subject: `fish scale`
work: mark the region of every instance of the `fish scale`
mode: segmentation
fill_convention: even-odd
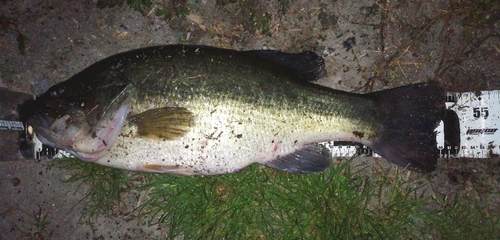
[[[321,171],[331,164],[331,151],[320,143],[327,141],[354,141],[368,146],[390,161],[404,167],[426,171],[434,170],[438,154],[432,151],[436,144],[434,129],[444,114],[444,104],[440,103],[442,91],[435,82],[422,83],[366,94],[349,93],[310,83],[326,74],[323,59],[311,52],[292,54],[275,51],[239,51],[202,46],[169,45],[134,50],[111,56],[90,66],[67,80],[53,86],[46,92],[23,104],[20,111],[22,120],[28,122],[42,138],[44,144],[67,151],[80,159],[127,170],[157,172],[185,175],[209,175],[236,172],[251,164],[256,163],[294,173],[309,173]],[[82,117],[81,113],[90,113]]]
[[[492,90],[490,91],[480,91],[482,95],[487,96],[486,101],[479,100],[474,92],[449,92],[444,96],[446,100],[446,104],[449,110],[456,111],[459,109],[464,109],[465,104],[470,105],[477,105],[483,108],[488,108],[491,117],[486,119],[487,125],[493,126],[486,129],[494,129],[489,131],[484,130],[476,133],[476,139],[467,138],[467,131],[471,129],[477,129],[470,126],[475,118],[474,113],[464,114],[459,119],[459,127],[454,130],[459,132],[459,137],[462,141],[462,146],[459,144],[445,146],[445,138],[450,138],[444,134],[443,121],[436,129],[437,134],[436,136],[437,140],[436,149],[439,153],[441,158],[458,158],[462,157],[475,158],[492,158],[491,153],[500,155],[500,146],[496,142],[493,148],[487,149],[491,139],[500,139],[499,133],[497,129],[500,124],[499,120],[500,104],[500,90]],[[333,157],[349,158],[357,156],[378,157],[382,157],[366,146],[358,143],[346,141],[329,141],[320,143],[331,151]],[[36,154],[31,158],[38,159],[44,159],[63,158],[71,155],[63,150],[53,149],[46,145],[41,143],[34,134],[34,139],[36,151],[32,151]],[[12,121],[0,120],[0,130],[12,130],[25,131],[24,123],[17,121]],[[246,151],[246,148],[241,149]]]
[[[312,116],[305,118],[293,111],[283,111],[278,115],[274,114],[276,110],[263,107],[257,108],[253,105],[246,104],[242,105],[239,101],[227,101],[223,103],[196,105],[187,104],[182,105],[194,112],[198,116],[214,116],[195,119],[195,125],[190,132],[178,139],[170,140],[167,145],[162,141],[143,139],[120,137],[116,145],[110,152],[110,157],[98,160],[99,163],[119,168],[124,163],[121,161],[114,161],[109,159],[132,159],[132,163],[127,163],[126,169],[132,169],[141,170],[141,166],[164,163],[163,159],[170,159],[175,160],[168,163],[169,166],[185,166],[189,168],[184,170],[198,174],[212,174],[238,171],[250,163],[264,163],[279,156],[288,154],[308,143],[322,141],[333,138],[344,138],[354,140],[354,136],[348,138],[353,134],[343,133],[320,133],[326,129],[336,127],[335,125],[348,122],[344,119],[334,119],[321,116]],[[125,126],[123,131],[128,135],[129,126]],[[232,164],[228,167],[224,167],[227,162]],[[283,120],[294,124],[287,123],[283,124]],[[253,126],[261,126],[258,130]],[[134,159],[142,159],[139,163]]]

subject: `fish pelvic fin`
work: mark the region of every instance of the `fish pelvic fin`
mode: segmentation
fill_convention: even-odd
[[[129,118],[129,122],[137,126],[137,133],[139,137],[148,138],[169,140],[177,138],[182,136],[189,131],[193,124],[194,114],[186,108],[180,107],[165,107],[163,108],[159,108],[153,109],[134,115]]]
[[[253,53],[274,63],[282,66],[292,71],[302,79],[306,81],[315,81],[327,75],[325,67],[324,59],[315,53],[311,51],[307,51],[299,53],[288,53],[272,50],[254,50]]]
[[[330,151],[326,148],[320,145],[311,144],[309,145],[305,145],[303,148],[299,149],[292,153],[277,158],[268,162],[264,163],[265,166],[273,168],[291,173],[298,174],[304,174],[320,172],[324,170],[330,166],[332,157]]]
[[[191,176],[196,174],[189,168],[177,165],[166,165],[150,164],[146,164],[141,166],[137,169],[140,171],[150,172],[163,173],[176,175],[183,176]]]
[[[368,94],[375,98],[383,112],[383,116],[381,127],[370,147],[376,152],[389,161],[401,166],[414,170],[419,170],[425,172],[435,171],[438,155],[436,144],[436,136],[435,129],[439,122],[444,116],[445,110],[443,89],[435,82],[427,82],[385,90]]]

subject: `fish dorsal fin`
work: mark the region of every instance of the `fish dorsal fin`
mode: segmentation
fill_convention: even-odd
[[[137,133],[140,137],[151,138],[157,138],[169,140],[180,137],[186,133],[190,129],[193,124],[194,114],[186,108],[180,107],[165,107],[163,108],[159,108],[153,109],[134,115],[129,118],[129,122],[137,126]]]
[[[273,50],[257,50],[251,51],[257,55],[289,69],[293,71],[302,79],[308,81],[314,81],[319,79],[325,76],[326,74],[324,59],[315,53],[311,51],[307,51],[295,54],[282,52]]]
[[[323,146],[310,144],[311,145],[306,145],[302,148],[297,150],[294,152],[284,156],[281,156],[274,160],[264,163],[265,166],[288,172],[290,173],[301,174],[320,172],[324,170],[329,167],[332,161],[331,154],[329,150]]]

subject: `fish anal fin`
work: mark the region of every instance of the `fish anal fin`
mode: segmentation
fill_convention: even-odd
[[[298,174],[303,174],[320,172],[324,170],[330,166],[332,159],[330,151],[326,148],[320,145],[310,144],[311,145],[306,145],[302,148],[297,150],[294,152],[287,155],[281,156],[276,159],[272,160],[263,164],[266,166],[291,173]]]
[[[129,122],[136,125],[137,129],[138,137],[162,139],[169,140],[181,137],[187,132],[188,132],[193,124],[194,114],[186,108],[180,107],[165,107],[163,108],[159,108],[153,109],[134,115],[129,118]]]

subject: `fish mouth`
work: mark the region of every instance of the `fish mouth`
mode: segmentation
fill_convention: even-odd
[[[86,91],[80,92],[76,91],[72,85],[66,86],[66,81],[61,85],[53,86],[54,90],[50,90],[36,98],[23,104],[20,110],[22,117],[33,127],[36,135],[42,143],[57,149],[63,150],[84,161],[95,161],[106,155],[115,143],[125,123],[128,114],[132,106],[132,99],[135,93],[133,85],[118,80],[109,84],[88,87]]]
[[[79,114],[65,115],[58,118],[53,118],[49,116],[39,113],[34,114],[28,122],[31,125],[35,128],[35,133],[41,142],[55,148],[69,152],[72,155],[82,160],[92,162],[96,161],[107,154],[116,141],[126,120],[127,115],[131,108],[131,104],[124,104],[111,114],[107,115],[113,117],[106,117],[102,119],[93,126],[88,121],[80,121],[78,125],[74,122],[70,122]]]

